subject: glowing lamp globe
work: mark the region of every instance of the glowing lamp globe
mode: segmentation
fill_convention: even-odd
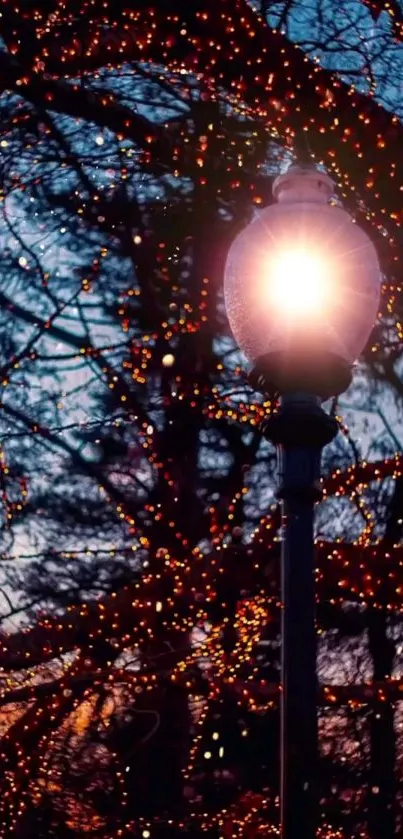
[[[349,385],[351,366],[365,347],[377,316],[380,294],[381,274],[376,251],[369,237],[344,210],[329,203],[334,191],[333,182],[327,175],[311,166],[292,165],[289,170],[274,181],[273,194],[277,202],[261,211],[233,242],[227,257],[224,286],[226,307],[231,328],[238,345],[258,369],[264,369],[276,390],[311,389],[324,398],[339,393]]]

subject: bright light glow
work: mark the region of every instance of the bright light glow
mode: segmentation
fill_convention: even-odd
[[[329,292],[329,265],[325,258],[302,249],[287,250],[277,255],[270,263],[269,276],[264,278],[267,294],[272,305],[282,313],[297,316],[316,315],[324,312]]]

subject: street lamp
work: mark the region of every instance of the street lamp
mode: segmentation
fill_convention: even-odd
[[[225,299],[229,322],[238,345],[253,364],[251,380],[263,393],[280,395],[280,409],[265,425],[265,435],[276,444],[281,482],[279,494],[283,504],[282,565],[282,679],[281,704],[281,827],[283,839],[315,839],[317,823],[317,697],[313,522],[315,501],[320,500],[319,481],[322,448],[337,435],[337,422],[323,410],[321,402],[346,390],[350,383],[352,365],[365,346],[377,316],[380,292],[380,269],[376,251],[368,236],[341,207],[330,204],[334,184],[328,175],[311,166],[293,165],[273,182],[273,194],[277,202],[261,211],[233,242],[228,254],[225,272]]]

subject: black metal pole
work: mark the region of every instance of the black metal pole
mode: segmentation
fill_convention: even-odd
[[[282,544],[282,663],[281,726],[281,822],[283,839],[301,839],[301,826],[303,839],[315,839],[316,829],[317,701],[314,565],[313,519],[315,498],[314,487],[319,476],[320,450],[313,448],[292,447],[285,445],[279,449],[279,463],[282,479],[281,493],[283,501]]]
[[[281,839],[315,839],[317,824],[317,782],[318,760],[316,649],[314,568],[314,503],[320,498],[319,483],[322,448],[337,434],[337,424],[321,407],[319,398],[305,393],[292,393],[283,396],[280,411],[269,420],[265,435],[277,445],[281,481],[279,493],[283,506],[282,559],[282,681],[281,704]]]

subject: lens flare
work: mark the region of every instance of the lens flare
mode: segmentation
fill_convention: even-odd
[[[320,314],[324,312],[329,293],[329,266],[327,261],[316,253],[312,253],[302,250],[286,250],[276,255],[270,262],[269,272],[264,279],[266,294],[271,303],[279,313],[286,314],[296,317]]]

